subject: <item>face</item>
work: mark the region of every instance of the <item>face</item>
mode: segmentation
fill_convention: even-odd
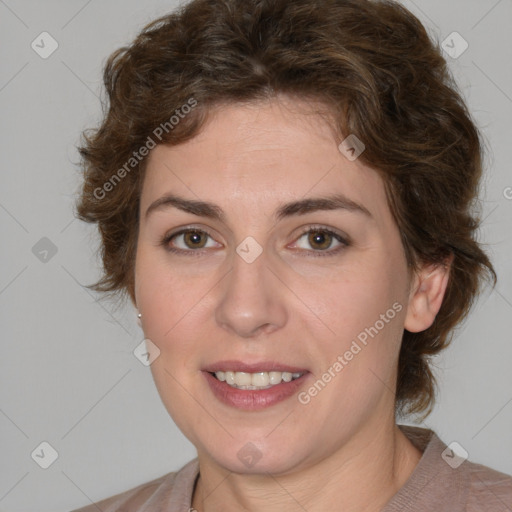
[[[149,156],[140,205],[140,222],[135,274],[135,300],[142,317],[145,336],[161,351],[150,367],[162,401],[177,425],[198,449],[198,455],[232,471],[286,473],[322,460],[393,415],[396,368],[409,297],[410,284],[400,235],[387,204],[383,183],[376,171],[340,153],[338,140],[324,119],[313,112],[312,105],[283,98],[271,102],[227,106],[217,109],[198,136],[176,147],[157,146]]]

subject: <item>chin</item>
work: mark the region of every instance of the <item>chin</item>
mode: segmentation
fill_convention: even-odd
[[[276,475],[290,473],[304,465],[308,456],[303,451],[305,447],[302,443],[289,443],[282,439],[269,442],[262,439],[250,441],[248,436],[245,440],[233,441],[224,446],[203,447],[201,451],[201,459],[203,455],[228,471],[239,474],[268,474]]]

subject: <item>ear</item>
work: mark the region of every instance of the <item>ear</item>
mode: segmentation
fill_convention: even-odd
[[[420,271],[415,273],[411,287],[405,321],[404,328],[411,332],[420,332],[429,328],[433,323],[437,314],[441,307],[449,279],[450,270],[454,255],[452,253],[443,264],[426,265],[420,269]]]

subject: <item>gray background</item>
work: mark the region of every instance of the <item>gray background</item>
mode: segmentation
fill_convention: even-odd
[[[95,229],[73,218],[72,206],[79,181],[77,144],[81,130],[95,125],[100,116],[101,67],[109,53],[131,40],[145,23],[175,7],[174,1],[98,0],[0,0],[0,32],[2,55],[0,82],[2,185],[0,189],[1,256],[0,295],[2,342],[0,401],[0,510],[12,512],[63,512],[122,491],[176,469],[195,456],[194,448],[180,433],[161,404],[149,371],[131,352],[143,340],[132,308],[117,309],[101,301],[81,285],[94,282],[98,275]],[[444,442],[458,441],[469,453],[470,459],[512,474],[512,342],[512,278],[510,221],[512,216],[512,86],[512,0],[433,1],[419,0],[402,2],[421,19],[440,42],[457,30],[470,46],[457,60],[446,56],[473,113],[490,146],[482,207],[485,220],[481,233],[500,277],[496,291],[487,290],[447,351],[435,361],[441,389],[436,408],[424,424],[436,430]],[[58,459],[47,469],[40,468],[30,455],[45,440],[58,452]],[[60,46],[44,60],[30,46],[42,31],[48,31]]]

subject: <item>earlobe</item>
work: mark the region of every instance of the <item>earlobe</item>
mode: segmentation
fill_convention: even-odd
[[[411,332],[420,332],[429,328],[432,324],[441,307],[448,283],[452,261],[453,261],[453,254],[442,264],[428,265],[424,267],[415,275],[409,298],[407,313],[405,319],[404,328]]]

